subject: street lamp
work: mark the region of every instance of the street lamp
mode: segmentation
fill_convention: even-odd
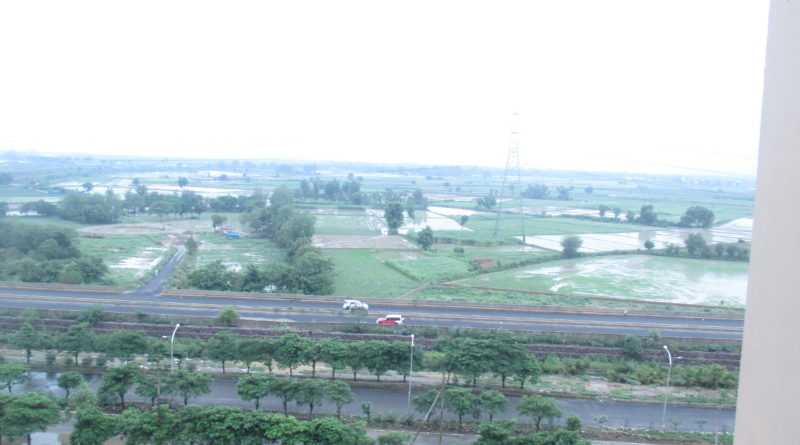
[[[176,333],[178,329],[181,326],[179,322],[175,327],[171,336],[170,341],[170,372],[174,372],[174,340]]]
[[[669,363],[668,374],[666,384],[666,389],[664,395],[664,401],[662,415],[662,428],[666,430],[666,414],[667,400],[669,389],[671,373],[672,361],[672,357],[668,348],[665,344],[663,347],[667,354]]]
[[[410,360],[408,378],[408,388],[407,409],[407,413],[410,413],[411,394],[412,390],[412,380],[413,362],[414,340],[414,334],[411,334],[411,341]]]

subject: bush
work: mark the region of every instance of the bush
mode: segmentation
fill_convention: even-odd
[[[410,433],[394,432],[390,432],[392,433],[383,434],[376,437],[378,445],[402,445],[406,443],[412,437]]]
[[[623,348],[623,355],[627,358],[634,359],[638,360],[642,358],[643,354],[643,346],[641,340],[636,336],[626,336],[623,341],[622,350]]]
[[[98,356],[97,356],[95,360],[95,365],[98,367],[105,367],[107,363],[107,359],[106,356],[102,355]]]
[[[52,367],[57,359],[57,357],[55,353],[51,352],[47,352],[45,356],[45,361],[47,365],[47,366]]]

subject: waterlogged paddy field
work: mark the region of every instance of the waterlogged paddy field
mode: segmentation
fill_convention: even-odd
[[[579,295],[623,298],[680,303],[732,306],[743,306],[745,302],[748,270],[748,264],[743,262],[721,261],[660,257],[645,255],[625,255],[616,257],[603,257],[562,260],[545,264],[481,275],[458,281],[459,284],[532,291],[556,292]]]

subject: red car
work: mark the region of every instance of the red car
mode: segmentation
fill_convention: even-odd
[[[402,325],[404,320],[403,315],[395,314],[389,314],[384,317],[377,319],[376,322],[378,324],[383,324]]]

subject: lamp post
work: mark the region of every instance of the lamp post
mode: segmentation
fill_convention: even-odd
[[[662,415],[662,428],[666,430],[666,412],[668,392],[670,383],[671,372],[672,362],[672,357],[668,348],[665,344],[663,347],[667,354],[668,358],[668,363],[669,363],[667,380],[666,385],[666,390],[664,396],[664,401]]]
[[[411,334],[411,339],[410,360],[408,378],[408,388],[407,409],[407,413],[410,413],[410,409],[412,386],[412,379],[413,363],[414,341],[414,334]]]
[[[178,329],[181,326],[179,322],[175,327],[171,336],[170,341],[170,372],[174,372],[174,340],[176,333]]]

